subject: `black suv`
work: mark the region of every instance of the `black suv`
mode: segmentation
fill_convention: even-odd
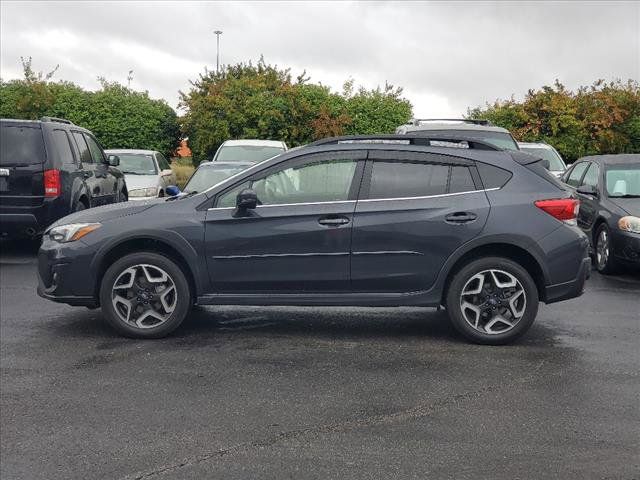
[[[43,117],[40,121],[5,119],[0,119],[0,235],[23,236],[33,237],[39,235],[54,221],[70,213],[88,208],[127,200],[127,192],[124,175],[116,168],[119,162],[116,156],[107,157],[102,148],[91,132],[62,119]]]
[[[203,192],[76,213],[58,221],[45,233],[39,255],[39,295],[73,305],[100,306],[107,321],[124,335],[147,338],[165,336],[181,324],[193,304],[402,306],[445,306],[455,327],[472,341],[493,344],[509,342],[527,331],[536,317],[539,301],[551,303],[581,295],[590,267],[587,236],[576,226],[577,201],[534,157],[520,152],[502,151],[471,137],[468,149],[426,146],[427,139],[399,135],[381,138],[365,137],[327,139],[280,155],[235,174]]]

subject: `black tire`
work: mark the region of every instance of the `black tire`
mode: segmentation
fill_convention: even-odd
[[[454,328],[465,337],[474,343],[490,345],[498,345],[510,343],[527,332],[537,315],[539,303],[538,291],[535,282],[525,269],[517,263],[509,259],[500,257],[485,257],[473,261],[463,267],[455,273],[449,285],[445,302],[448,315]],[[520,284],[525,294],[522,315],[511,328],[501,333],[488,333],[481,329],[477,329],[466,320],[462,305],[462,295],[464,287],[475,276],[489,270],[499,270],[513,276]],[[509,300],[505,300],[496,292],[497,299],[491,301],[503,301],[504,306]],[[487,281],[487,286],[482,288],[491,288],[490,281]],[[477,296],[482,297],[486,293],[482,293]],[[498,305],[498,312],[503,308]],[[490,307],[488,305],[485,310],[489,311]],[[492,295],[487,294],[487,299]],[[464,299],[469,299],[468,294]],[[491,315],[490,311],[487,315]],[[479,314],[477,318],[481,318]]]
[[[612,249],[610,231],[606,223],[602,223],[596,231],[594,242],[594,263],[596,268],[599,273],[607,275],[616,273],[619,269],[619,265],[614,257]]]
[[[185,274],[179,266],[171,259],[164,255],[152,252],[140,252],[127,255],[117,261],[107,269],[102,279],[100,289],[100,297],[101,307],[105,320],[122,335],[133,338],[160,338],[166,336],[179,327],[191,309],[192,303],[192,294]],[[158,325],[147,328],[141,328],[121,318],[112,302],[112,293],[114,285],[119,276],[128,269],[138,265],[149,265],[160,269],[167,273],[175,288],[175,307],[172,312],[167,314],[166,320]]]
[[[127,202],[128,200],[128,195],[127,193],[124,189],[120,191],[118,195],[117,202]]]

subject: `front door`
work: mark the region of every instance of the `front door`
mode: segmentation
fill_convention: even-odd
[[[215,293],[252,293],[271,292],[284,293],[345,292],[349,287],[350,246],[355,204],[366,152],[353,150],[307,155],[293,158],[256,174],[250,179],[228,189],[217,197],[213,208],[207,211],[205,235],[208,270]],[[252,188],[258,196],[258,207],[239,217],[235,205],[236,195],[245,188]]]
[[[485,192],[481,190],[475,167],[471,161],[442,155],[400,151],[373,151],[369,153],[355,214],[352,247],[352,289],[356,292],[415,292],[428,290],[434,283],[443,264],[456,249],[479,234],[483,228],[489,212],[489,204]]]
[[[72,135],[76,146],[77,146],[83,178],[91,198],[89,199],[91,208],[92,207],[104,204],[103,183],[97,171],[97,167],[93,159],[87,143],[83,134],[78,131],[72,131]]]

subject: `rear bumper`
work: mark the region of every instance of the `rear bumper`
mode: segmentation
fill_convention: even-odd
[[[583,259],[576,278],[569,281],[558,284],[546,286],[543,296],[543,300],[548,304],[581,296],[584,291],[585,282],[590,277],[591,267],[591,259],[588,257]]]
[[[32,206],[19,206],[11,204],[12,200],[10,197],[5,197],[0,200],[0,234],[19,235],[33,235],[42,233],[48,226],[60,218],[70,213],[68,205],[63,197],[49,198],[44,198],[41,204]]]

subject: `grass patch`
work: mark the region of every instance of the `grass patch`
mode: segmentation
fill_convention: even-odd
[[[190,157],[188,164],[180,162],[172,162],[171,167],[176,176],[177,186],[182,190],[188,180],[195,169],[191,163]]]

